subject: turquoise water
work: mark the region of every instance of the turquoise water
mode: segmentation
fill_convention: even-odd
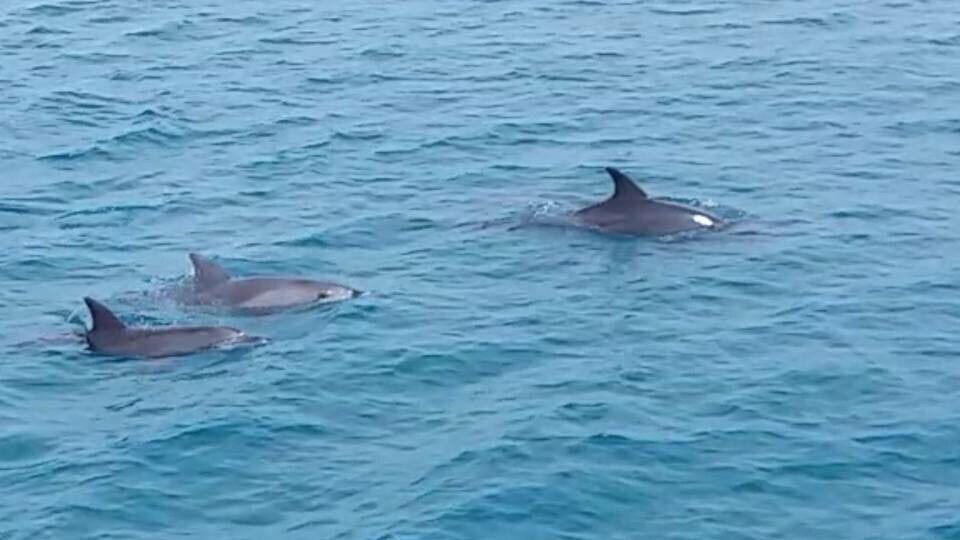
[[[0,538],[668,539],[960,539],[960,369],[957,362],[960,160],[960,4],[952,0],[647,2],[414,0],[407,2],[7,0],[0,7],[0,355]],[[255,318],[183,310],[155,293],[189,274],[187,251],[206,252],[240,275],[285,274],[338,280],[370,293],[334,307]],[[153,362],[116,362],[90,354],[76,336],[85,294],[100,298],[133,324],[229,324],[269,339],[263,346]],[[650,193],[710,207],[736,219],[730,231],[658,240],[613,237],[562,225],[562,215],[609,194],[606,165],[624,168]]]

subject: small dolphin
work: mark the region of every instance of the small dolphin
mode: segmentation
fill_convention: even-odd
[[[698,229],[711,229],[720,227],[722,223],[721,219],[700,210],[669,202],[653,200],[626,175],[615,168],[609,167],[605,169],[612,178],[614,185],[614,194],[604,201],[577,211],[574,216],[580,221],[603,230],[620,233],[642,235],[663,235]]]
[[[297,278],[258,277],[240,279],[233,279],[223,267],[196,253],[190,253],[189,257],[194,267],[193,290],[186,295],[185,302],[194,304],[222,306],[245,311],[260,313],[289,308],[299,307],[347,299],[361,295],[360,291],[336,283]]]
[[[85,338],[91,349],[97,352],[110,355],[149,358],[184,355],[221,345],[243,341],[247,338],[244,333],[232,328],[204,326],[200,327],[161,327],[155,328],[127,327],[107,307],[87,296],[84,300],[90,312],[93,323],[91,329],[85,332]]]

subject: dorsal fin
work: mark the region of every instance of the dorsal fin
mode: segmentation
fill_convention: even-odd
[[[219,265],[208,259],[196,253],[190,253],[189,257],[194,267],[194,277],[196,284],[202,287],[212,287],[226,282],[231,279],[229,273]]]
[[[628,176],[617,169],[612,167],[607,167],[606,170],[613,180],[615,189],[614,194],[612,198],[616,199],[637,198],[647,199],[646,193],[633,182]]]
[[[85,297],[84,301],[90,311],[92,319],[92,326],[91,331],[121,331],[127,327],[104,305],[89,297]]]

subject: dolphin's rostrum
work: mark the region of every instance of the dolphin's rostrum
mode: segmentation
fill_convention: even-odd
[[[722,221],[717,217],[700,210],[670,202],[653,200],[625,174],[615,168],[609,167],[605,169],[614,181],[614,194],[606,200],[578,211],[574,215],[577,220],[602,230],[620,233],[642,235],[666,235],[695,229],[716,228],[722,225]]]
[[[175,326],[151,328],[141,327],[129,327],[122,322],[106,306],[87,296],[84,300],[91,314],[93,326],[85,332],[86,341],[92,350],[107,355],[150,358],[184,355],[221,345],[243,341],[247,338],[244,333],[233,328],[212,326]]]

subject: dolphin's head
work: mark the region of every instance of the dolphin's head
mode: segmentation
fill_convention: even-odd
[[[317,302],[324,303],[344,300],[360,296],[362,292],[358,290],[342,285],[334,283],[315,281],[307,281],[306,286],[315,296]]]
[[[226,304],[242,310],[250,310],[256,312],[270,312],[274,310],[336,302],[359,296],[360,292],[349,287],[335,283],[305,279],[263,278],[253,278],[244,280],[234,280],[224,286],[217,289],[218,298]]]

